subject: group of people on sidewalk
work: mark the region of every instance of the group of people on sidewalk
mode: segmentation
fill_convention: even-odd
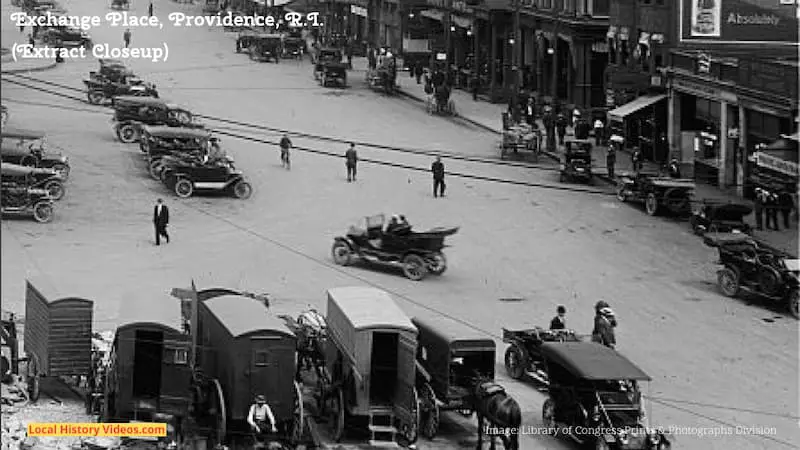
[[[764,230],[764,218],[766,215],[766,230],[780,231],[779,218],[779,212],[782,217],[784,226],[787,229],[791,227],[791,214],[796,208],[794,199],[787,189],[777,192],[758,187],[755,190],[754,209],[756,220],[756,230]]]

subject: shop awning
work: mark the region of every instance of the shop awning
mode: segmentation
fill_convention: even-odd
[[[451,14],[451,20],[454,25],[463,28],[470,28],[473,23],[473,19],[453,14]],[[420,13],[423,16],[437,21],[444,22],[444,12],[437,10],[425,10]]]
[[[793,141],[787,138],[782,137],[766,146],[766,150],[771,151],[798,151],[798,145],[797,141]]]
[[[423,17],[425,17],[439,21],[443,21],[444,15],[445,14],[441,11],[435,10],[425,10],[420,13]]]
[[[626,116],[652,105],[666,98],[666,95],[658,95],[654,96],[640,97],[637,99],[619,107],[613,110],[608,113],[609,120],[623,121]]]

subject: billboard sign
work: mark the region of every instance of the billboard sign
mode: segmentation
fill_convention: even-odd
[[[679,0],[680,16],[680,39],[683,44],[748,44],[761,45],[766,44],[798,46],[798,4],[789,4],[782,0]]]

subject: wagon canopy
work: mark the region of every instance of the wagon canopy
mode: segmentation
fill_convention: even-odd
[[[42,131],[30,130],[8,127],[3,127],[0,132],[0,136],[3,138],[15,139],[34,140],[45,138],[46,134]]]
[[[180,301],[166,293],[148,294],[127,295],[123,300],[123,305],[120,312],[120,323],[117,328],[117,334],[128,328],[156,328],[169,333],[184,334]]]
[[[416,334],[417,330],[406,314],[398,307],[389,294],[380,289],[365,287],[344,287],[328,289],[329,314],[332,309],[331,304],[335,305],[349,320],[355,331],[359,331],[371,329],[395,329],[408,331]]]
[[[267,333],[295,339],[294,333],[289,329],[284,321],[273,314],[261,303],[254,299],[247,297],[235,295],[224,295],[206,300],[202,303],[220,322],[225,327],[232,337],[236,338],[251,334],[263,334]]]
[[[593,381],[612,380],[637,380],[650,381],[651,379],[647,374],[622,355],[614,350],[599,344],[591,342],[568,342],[564,343],[542,343],[541,351],[548,364],[554,364],[564,369],[576,378]]]
[[[172,138],[170,139],[179,138],[192,138],[207,139],[211,137],[211,132],[205,129],[157,126],[144,126],[142,130],[151,136],[161,138]]]
[[[419,342],[421,346],[434,346],[439,347],[443,350],[449,350],[453,356],[460,356],[466,354],[482,352],[496,352],[496,344],[494,340],[484,334],[450,318],[438,317],[434,319],[429,318],[413,317],[412,322],[419,330]]]

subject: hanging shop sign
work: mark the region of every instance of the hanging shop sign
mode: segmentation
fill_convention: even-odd
[[[725,101],[731,103],[735,103],[739,100],[735,94],[721,90],[711,86],[707,86],[703,84],[681,79],[673,79],[672,83],[672,87],[680,92],[705,98],[718,101]]]
[[[682,43],[756,45],[768,43],[798,46],[798,27],[797,6],[781,3],[775,0],[679,0],[680,17],[679,26],[679,38]]]
[[[368,10],[365,8],[359,6],[353,5],[351,5],[350,10],[352,14],[357,15],[363,17],[368,17]]]
[[[798,177],[800,174],[800,166],[796,163],[789,161],[761,152],[757,152],[753,156],[757,166],[765,168],[794,177]]]

